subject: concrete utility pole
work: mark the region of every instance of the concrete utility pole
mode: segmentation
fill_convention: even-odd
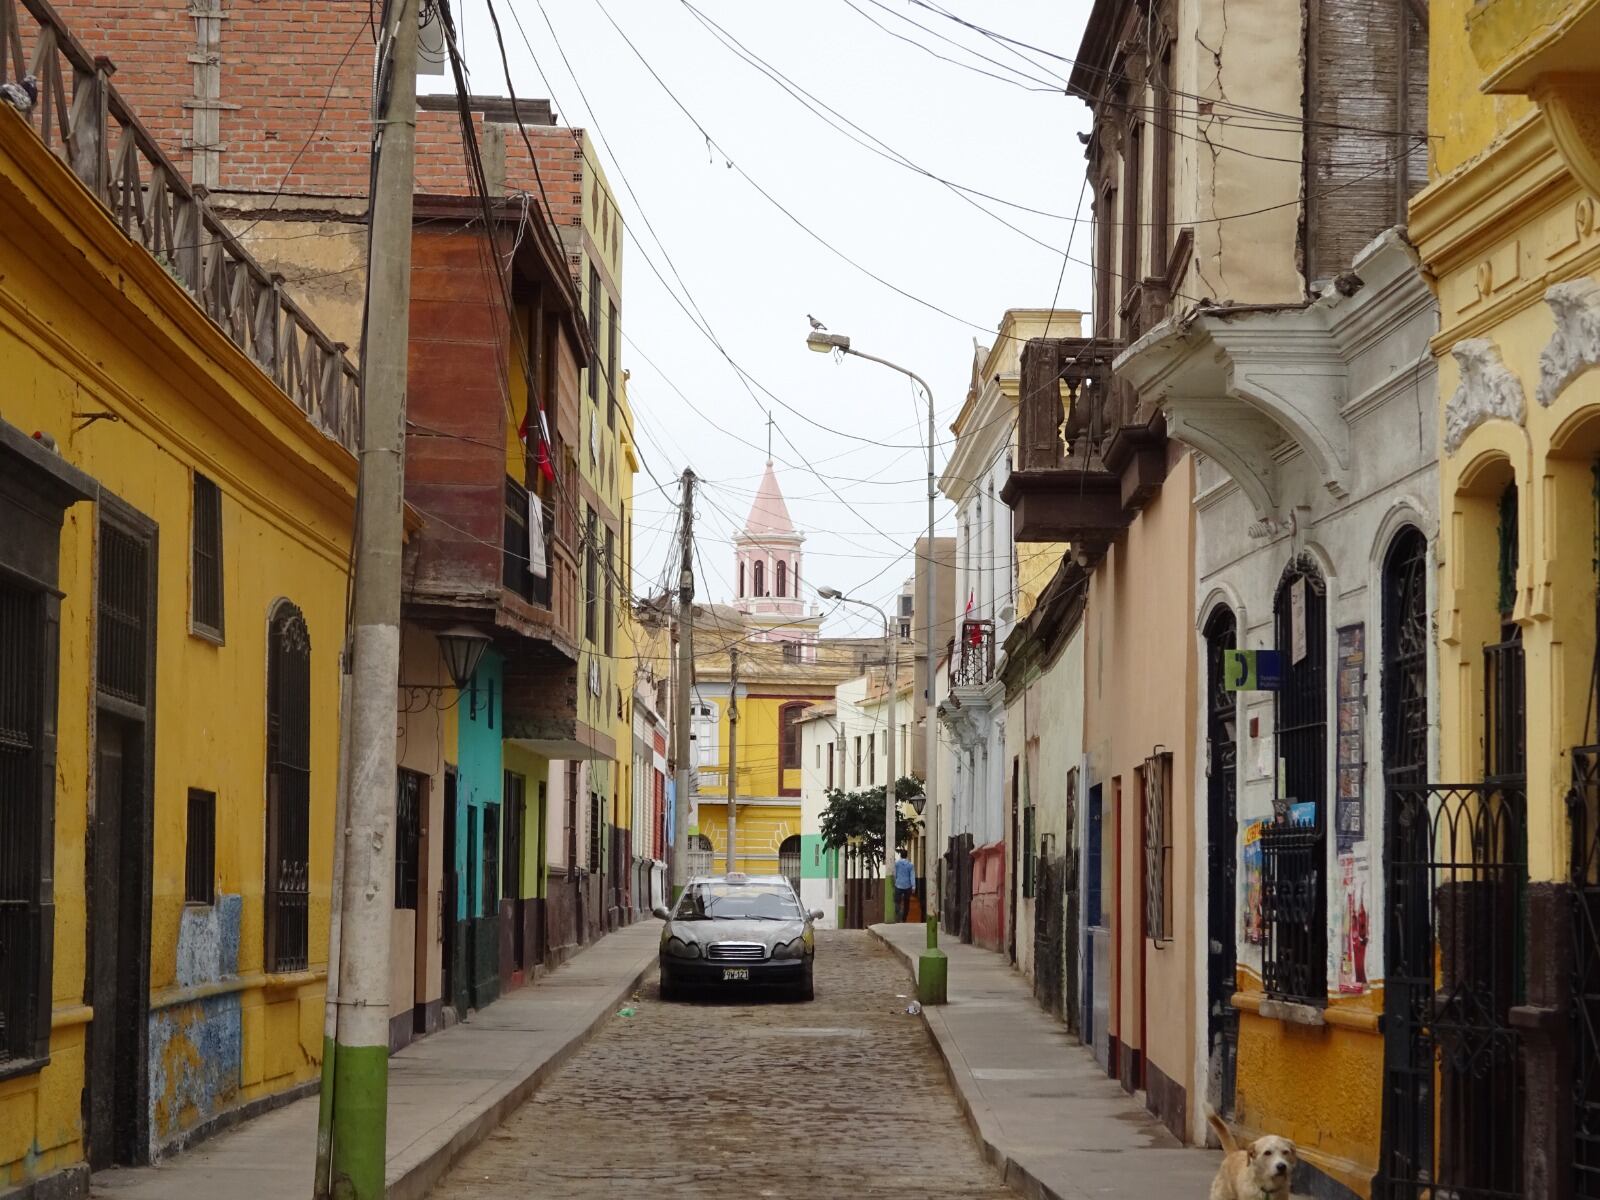
[[[417,0],[397,0],[379,80],[388,90],[377,98],[376,189],[372,198],[366,341],[363,348],[363,415],[358,488],[360,498],[352,604],[350,771],[346,824],[335,833],[344,839],[339,958],[329,969],[337,972],[338,1017],[334,1043],[323,1050],[333,1056],[328,1188],[339,1200],[381,1200],[385,1193],[390,922],[392,917],[394,872],[391,834],[396,795],[395,701],[399,670],[402,520],[416,110]]]
[[[737,871],[737,816],[738,794],[737,759],[738,743],[738,647],[730,647],[729,749],[727,795],[727,835],[726,872],[731,874]]]
[[[672,900],[676,904],[688,880],[688,827],[691,766],[690,708],[693,668],[692,646],[694,582],[693,570],[694,472],[686,468],[682,474],[681,560],[678,603],[678,693],[675,700],[676,730],[676,772],[674,806],[674,831],[672,851]]]

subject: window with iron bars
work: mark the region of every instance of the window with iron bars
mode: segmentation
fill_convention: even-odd
[[[0,1062],[41,1057],[48,1053],[49,982],[43,969],[45,944],[52,931],[43,920],[43,871],[41,835],[48,826],[47,795],[47,698],[54,690],[45,594],[41,591],[11,584],[0,576],[0,795],[7,799],[0,807]],[[38,1037],[41,1013],[46,1034]]]
[[[504,771],[503,776],[504,806],[504,838],[503,895],[515,899],[522,896],[522,837],[526,806],[526,777],[518,772]]]
[[[1304,556],[1290,565],[1279,585],[1275,606],[1276,643],[1283,660],[1282,688],[1276,693],[1276,745],[1284,787],[1275,821],[1263,831],[1263,915],[1267,937],[1263,960],[1263,989],[1273,998],[1321,1006],[1326,1002],[1326,895],[1324,798],[1327,779],[1327,652],[1325,584],[1314,563]]]
[[[604,546],[604,647],[606,655],[614,652],[615,613],[614,588],[615,564],[615,532],[607,526],[605,531]]]
[[[482,823],[482,835],[483,849],[481,894],[482,898],[482,913],[487,916],[496,915],[501,894],[501,805],[486,805],[483,810]]]
[[[1171,940],[1173,918],[1172,839],[1171,753],[1161,752],[1145,759],[1141,769],[1144,804],[1145,839],[1144,888],[1146,935],[1159,946]]]
[[[615,428],[617,405],[617,368],[619,329],[618,312],[615,302],[608,300],[607,343],[607,364],[606,368],[608,393],[607,420],[608,427]]]
[[[1037,883],[1036,806],[1030,803],[1022,808],[1022,876],[1021,881],[1022,895],[1025,899],[1035,897]]]
[[[588,868],[591,873],[598,874],[602,868],[604,848],[603,841],[603,824],[604,812],[602,798],[598,792],[591,791],[589,811]]]
[[[593,643],[597,636],[598,608],[598,580],[600,545],[598,535],[598,514],[593,508],[586,511],[586,522],[584,546],[585,573],[584,626],[586,639]]]
[[[592,345],[597,351],[600,344],[600,307],[601,285],[599,273],[596,267],[591,263],[588,278],[588,322]],[[588,367],[588,391],[590,400],[598,402],[600,372],[597,363]]]
[[[222,511],[220,490],[216,484],[197,472],[193,478],[191,616],[191,624],[195,631],[220,642],[224,632]]]
[[[185,904],[208,905],[215,903],[216,850],[216,796],[214,792],[190,788],[187,795],[187,815],[185,861]]]
[[[276,608],[269,626],[267,697],[267,837],[264,898],[265,961],[268,972],[280,973],[307,969],[309,942],[310,672],[309,634],[301,611],[286,600]]]
[[[414,910],[418,909],[419,887],[421,812],[426,790],[426,777],[417,772],[400,769],[397,780],[395,850],[395,894],[394,905],[395,909]]]

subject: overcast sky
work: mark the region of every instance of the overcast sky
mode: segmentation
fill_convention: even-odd
[[[965,395],[975,338],[986,346],[1007,307],[1049,307],[1060,279],[1059,308],[1089,308],[1089,272],[1079,261],[1062,265],[1073,224],[1011,205],[1070,217],[1081,195],[1086,106],[1060,93],[1068,65],[1038,53],[1020,54],[907,0],[496,0],[518,98],[551,98],[561,123],[590,129],[625,219],[622,352],[645,466],[635,484],[635,593],[665,578],[673,507],[650,474],[676,498],[680,471],[691,465],[703,482],[697,529],[705,571],[696,595],[719,601],[732,597],[732,534],[747,514],[766,459],[768,409],[774,417],[773,458],[796,525],[805,533],[806,589],[827,585],[885,604],[911,571],[910,545],[925,528],[925,411],[905,377],[854,357],[839,362],[806,350],[807,314],[929,380],[936,400],[938,469],[943,471],[952,421]],[[942,0],[945,10],[1059,55],[1074,54],[1089,7],[1087,0]],[[505,80],[484,0],[456,0],[476,94],[505,94]],[[856,137],[943,179],[1011,203],[969,197],[853,142],[728,48],[688,5],[824,107]],[[828,622],[830,634],[869,633],[876,619],[848,609]],[[697,308],[727,354],[758,382],[749,386],[683,310]],[[1087,261],[1091,234],[1084,223],[1071,243],[1071,258]],[[657,82],[606,17],[607,12],[662,80]],[[940,533],[951,532],[950,503],[939,497]],[[804,418],[762,393],[767,387]]]

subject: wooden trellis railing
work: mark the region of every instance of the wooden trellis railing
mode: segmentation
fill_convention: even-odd
[[[33,96],[31,107],[11,106],[32,126],[48,149],[67,165],[110,212],[124,233],[157,258],[209,316],[328,435],[354,451],[359,436],[360,378],[345,354],[346,347],[329,339],[285,292],[282,279],[267,272],[206,205],[204,189],[193,186],[174,165],[109,80],[114,68],[108,58],[92,56],[67,28],[47,0],[0,0],[0,84],[14,83]]]

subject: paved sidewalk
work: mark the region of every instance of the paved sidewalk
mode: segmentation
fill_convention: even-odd
[[[607,935],[534,984],[508,994],[464,1023],[411,1044],[390,1060],[387,1182],[389,1200],[416,1200],[424,1195],[458,1157],[485,1137],[618,1009],[656,962],[660,923],[646,919]],[[319,1099],[314,1095],[252,1120],[155,1167],[106,1171],[94,1175],[91,1193],[97,1200],[196,1200],[200,1197],[236,1196],[250,1200],[304,1200],[310,1194]]]
[[[1135,1099],[1105,1075],[1093,1058],[1062,1025],[1039,1008],[1023,978],[997,953],[940,939],[949,961],[949,1004],[923,1010],[927,1026],[942,1057],[968,1121],[982,1149],[1012,1188],[1035,1200],[1087,1200],[1092,1197],[1204,1197],[1221,1158],[1219,1152],[1184,1147]],[[871,932],[890,946],[911,970],[927,943],[924,924],[873,925]]]

